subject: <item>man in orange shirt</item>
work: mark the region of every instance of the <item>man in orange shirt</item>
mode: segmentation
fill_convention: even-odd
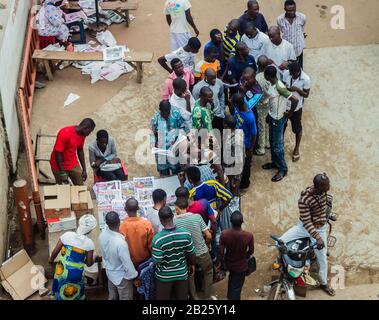
[[[206,78],[205,73],[208,68],[210,68],[216,72],[216,74],[218,74],[221,68],[220,66],[220,62],[217,58],[219,54],[216,48],[212,46],[207,50],[207,54],[204,58],[204,60],[201,60],[196,66],[194,71],[195,81],[196,83]]]
[[[120,226],[120,232],[124,235],[129,247],[132,263],[137,267],[142,262],[146,260],[151,257],[152,253],[152,240],[154,236],[153,226],[149,221],[143,218],[137,216],[137,212],[139,209],[138,202],[135,198],[131,198],[127,200],[125,205],[125,209],[129,217],[125,219]]]

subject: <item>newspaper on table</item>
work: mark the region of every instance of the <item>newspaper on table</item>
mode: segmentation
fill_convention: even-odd
[[[123,201],[125,201],[126,202],[129,198],[134,197],[135,197],[135,193],[134,182],[132,181],[125,181],[121,182],[122,197]]]
[[[66,24],[68,24],[79,21],[84,21],[84,23],[87,19],[87,15],[84,13],[85,12],[81,10],[76,12],[65,14],[64,15],[64,16]]]
[[[123,60],[125,52],[126,52],[126,47],[124,46],[115,46],[111,47],[108,47],[103,49],[103,60],[106,62],[111,62],[119,60]]]
[[[154,182],[154,189],[162,189],[166,191],[167,195],[167,204],[170,205],[171,203],[171,205],[175,203],[176,199],[175,193],[176,189],[180,187],[180,183],[178,178],[175,174],[175,176],[166,177],[166,178],[155,179]]]
[[[135,191],[135,194],[136,198],[139,202],[140,207],[146,207],[153,206],[152,194],[154,190],[154,177],[150,176],[151,177],[141,177],[135,178],[133,179]]]

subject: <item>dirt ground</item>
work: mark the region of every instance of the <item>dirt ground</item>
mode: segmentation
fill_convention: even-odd
[[[374,177],[378,174],[379,146],[376,138],[379,134],[378,118],[379,112],[375,104],[379,56],[379,40],[378,30],[379,22],[375,14],[379,7],[376,1],[343,0],[346,16],[346,30],[334,30],[330,28],[331,8],[335,1],[329,0],[298,1],[298,10],[308,15],[307,34],[308,48],[305,52],[305,69],[312,79],[311,94],[304,107],[304,129],[300,162],[293,164],[290,158],[295,139],[288,129],[286,136],[286,157],[289,167],[289,174],[281,183],[273,184],[270,180],[272,172],[263,172],[259,167],[269,159],[268,155],[254,158],[251,188],[242,201],[246,224],[245,228],[254,232],[255,236],[258,271],[247,280],[243,293],[244,299],[255,299],[255,290],[271,279],[272,272],[270,266],[277,252],[269,246],[269,234],[281,234],[298,220],[297,201],[301,190],[310,185],[314,175],[325,171],[331,179],[331,191],[334,195],[336,212],[340,214],[339,221],[335,223],[333,233],[338,239],[336,246],[331,250],[331,265],[342,265],[346,271],[348,285],[379,283],[379,234],[377,230],[378,193],[379,187]],[[114,26],[110,29],[120,44],[125,44],[135,50],[151,50],[155,53],[155,62],[146,67],[142,86],[136,83],[134,73],[124,76],[113,82],[102,81],[91,86],[89,76],[82,76],[78,70],[71,68],[56,72],[54,82],[48,82],[46,88],[37,91],[34,103],[32,132],[34,137],[38,130],[54,134],[63,126],[77,123],[84,117],[90,116],[97,122],[97,129],[106,128],[116,140],[120,156],[126,163],[130,177],[156,175],[155,165],[138,165],[133,154],[140,143],[135,141],[135,132],[141,128],[148,129],[150,118],[157,109],[162,84],[167,74],[156,62],[156,58],[167,52],[169,45],[169,33],[162,13],[163,1],[143,0],[135,13],[136,19],[128,30],[124,25]],[[215,27],[222,29],[229,20],[240,15],[244,11],[245,1],[211,0],[204,1],[192,0],[194,18],[201,32],[200,38],[203,43],[208,39],[209,30]],[[282,12],[281,1],[261,0],[261,11],[272,25],[275,21],[275,17]],[[82,97],[66,109],[62,106],[70,91]],[[214,287],[219,298],[225,297],[225,280]],[[25,161],[20,159],[20,175],[24,177],[23,172]],[[86,143],[95,139],[93,134]],[[93,183],[91,174],[88,184]]]

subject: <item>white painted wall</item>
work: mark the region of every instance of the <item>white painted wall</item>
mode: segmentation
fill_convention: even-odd
[[[7,8],[1,10],[0,19],[0,23],[3,27],[0,37],[0,89],[3,109],[3,113],[5,121],[5,129],[12,159],[13,170],[15,171],[17,162],[20,139],[20,129],[16,106],[16,94],[18,86],[20,64],[22,57],[23,47],[29,8],[30,8],[33,0],[9,0],[7,1],[1,0],[2,3],[7,2]]]

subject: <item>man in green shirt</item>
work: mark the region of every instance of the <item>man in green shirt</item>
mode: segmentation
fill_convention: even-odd
[[[210,133],[213,129],[212,123],[214,115],[213,109],[214,110],[213,94],[212,90],[208,87],[203,87],[200,91],[200,99],[196,102],[192,111],[192,121],[193,121],[192,125],[193,129],[207,129]]]
[[[153,260],[156,266],[155,274],[156,282],[156,300],[168,300],[172,299],[181,300],[188,300],[188,276],[194,273],[195,265],[195,247],[194,247],[191,234],[183,228],[179,228],[174,225],[173,219],[174,215],[171,209],[167,205],[159,210],[159,218],[164,229],[153,237],[152,254]]]

